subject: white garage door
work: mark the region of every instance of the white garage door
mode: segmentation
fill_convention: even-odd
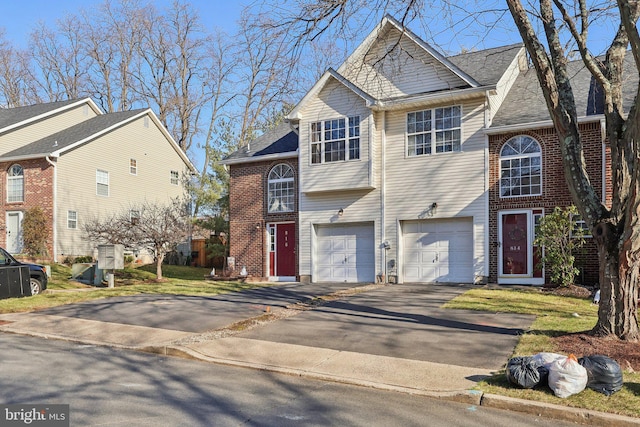
[[[473,283],[473,224],[471,219],[447,219],[442,220],[405,221],[402,225],[404,254],[403,259],[404,282],[450,282]]]
[[[316,254],[317,276],[316,281],[323,282],[373,282],[375,277],[373,224],[346,224],[342,225],[317,226],[317,249]]]

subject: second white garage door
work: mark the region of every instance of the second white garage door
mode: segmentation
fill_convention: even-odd
[[[403,264],[404,282],[448,282],[473,283],[473,223],[471,218],[460,219],[406,221],[402,222],[403,240]]]
[[[316,277],[315,281],[326,282],[373,282],[375,277],[374,240],[373,224],[346,224],[342,225],[317,226]]]

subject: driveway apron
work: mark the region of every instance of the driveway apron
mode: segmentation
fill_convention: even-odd
[[[435,284],[405,284],[389,286],[329,303],[310,311],[240,334],[240,337],[323,348],[479,368],[500,369],[511,355],[521,333],[528,328],[534,320],[533,316],[502,313],[492,313],[463,310],[441,309],[442,304],[469,289],[467,285]]]

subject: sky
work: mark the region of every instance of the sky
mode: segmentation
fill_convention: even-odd
[[[103,0],[0,0],[0,7],[2,11],[0,15],[0,28],[6,29],[6,38],[14,42],[16,46],[23,48],[27,46],[29,34],[34,27],[41,21],[53,28],[57,20],[69,14],[76,14],[82,9],[90,9],[105,2]],[[199,13],[203,24],[207,29],[220,28],[232,33],[244,4],[249,1],[229,0],[190,0],[190,2]],[[171,4],[173,0],[154,0],[153,3],[160,9]]]

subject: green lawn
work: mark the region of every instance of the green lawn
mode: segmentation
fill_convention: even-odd
[[[210,269],[194,267],[163,265],[163,271],[164,281],[156,282],[155,265],[148,265],[135,268],[129,267],[124,270],[116,271],[115,288],[89,286],[70,280],[72,270],[68,267],[60,264],[54,264],[52,268],[52,277],[47,288],[53,292],[46,292],[40,295],[21,298],[0,299],[0,313],[21,312],[30,311],[88,300],[145,293],[184,295],[213,295],[264,286],[259,283],[246,283],[235,281],[205,281],[204,276],[209,274]]]
[[[597,307],[588,300],[544,294],[535,289],[529,291],[507,290],[473,289],[446,304],[445,308],[481,310],[492,312],[508,312],[526,314],[532,314],[537,316],[529,331],[523,334],[512,356],[527,356],[542,352],[559,352],[554,346],[551,338],[562,334],[590,330],[597,322]],[[477,388],[488,393],[575,407],[636,417],[640,417],[640,373],[623,372],[624,382],[623,389],[609,397],[589,389],[565,399],[557,398],[548,387],[531,390],[522,390],[507,383],[504,369],[492,377],[480,383]]]

